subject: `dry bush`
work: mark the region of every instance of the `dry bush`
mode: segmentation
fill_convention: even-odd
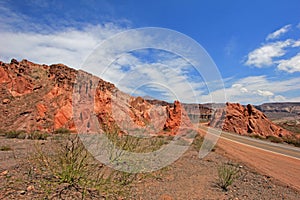
[[[238,166],[237,165],[229,164],[222,164],[222,165],[218,167],[218,176],[217,185],[223,189],[225,191],[227,191],[229,186],[233,184],[234,181],[238,178],[240,174],[240,170]]]

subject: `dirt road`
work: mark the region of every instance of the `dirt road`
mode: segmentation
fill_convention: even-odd
[[[222,132],[221,136],[217,144],[218,146],[217,151],[222,154],[234,160],[245,163],[248,166],[259,172],[272,177],[283,183],[284,183],[300,191],[300,150],[289,146],[278,144],[274,144],[267,142],[231,134]],[[202,131],[206,129],[202,127]]]

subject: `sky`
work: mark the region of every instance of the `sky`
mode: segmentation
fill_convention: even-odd
[[[76,1],[40,0],[1,0],[0,5],[0,61],[9,62],[13,58],[20,60],[24,59],[43,64],[63,63],[73,68],[86,70],[99,76],[105,80],[112,82],[120,89],[130,94],[144,96],[149,96],[169,101],[176,99],[189,103],[196,102],[220,102],[227,101],[245,104],[260,104],[266,102],[300,102],[300,2],[296,0],[279,0],[275,1],[267,0],[190,0],[186,1],[166,0],[162,1],[104,0],[80,0]],[[221,77],[223,85],[219,87],[211,87],[217,85],[214,81],[203,76],[204,72],[197,70],[191,61],[194,57],[190,60],[174,53],[159,49],[140,49],[124,53],[112,61],[108,71],[99,73],[99,69],[91,68],[84,68],[84,65],[104,42],[125,31],[145,27],[157,27],[180,33],[198,43],[204,50],[199,57],[204,55],[205,59],[211,59],[212,63],[206,67],[216,68],[218,72],[214,77]],[[144,44],[148,37],[144,34],[138,34],[116,42],[121,46],[129,43],[139,45]],[[174,47],[183,48],[180,43],[174,42]],[[224,93],[227,99],[221,98]]]

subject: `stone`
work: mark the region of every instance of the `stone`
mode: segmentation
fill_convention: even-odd
[[[7,104],[10,103],[10,99],[3,99],[2,102],[3,104]]]
[[[248,104],[247,106],[243,106],[238,103],[227,103],[225,107],[220,109],[216,111],[209,126],[220,128],[225,131],[232,132],[242,135],[248,135],[252,134],[257,135],[264,137],[271,136],[275,136],[279,137],[286,136],[290,136],[294,134],[278,126],[268,119],[262,112],[257,109],[252,105]]]

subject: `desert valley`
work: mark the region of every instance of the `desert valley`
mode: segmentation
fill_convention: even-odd
[[[131,96],[121,91],[115,85],[84,71],[78,71],[62,64],[47,65],[34,63],[26,60],[19,61],[12,59],[10,63],[0,62],[0,87],[1,91],[0,106],[0,128],[1,132],[0,147],[0,181],[0,199],[170,199],[300,199],[300,156],[300,103],[268,103],[260,105],[242,105],[238,103],[214,104],[187,104],[174,99],[174,103],[140,97]],[[83,133],[92,134],[106,134],[117,148],[140,153],[155,151],[177,140],[176,144],[187,147],[187,151],[172,164],[148,173],[129,173],[113,169],[96,160],[83,146],[77,135]],[[209,129],[216,132],[223,131],[208,155],[201,159],[197,156]],[[75,99],[80,99],[78,107],[74,108]],[[87,102],[93,102],[90,110]],[[86,77],[78,79],[78,75]]]

